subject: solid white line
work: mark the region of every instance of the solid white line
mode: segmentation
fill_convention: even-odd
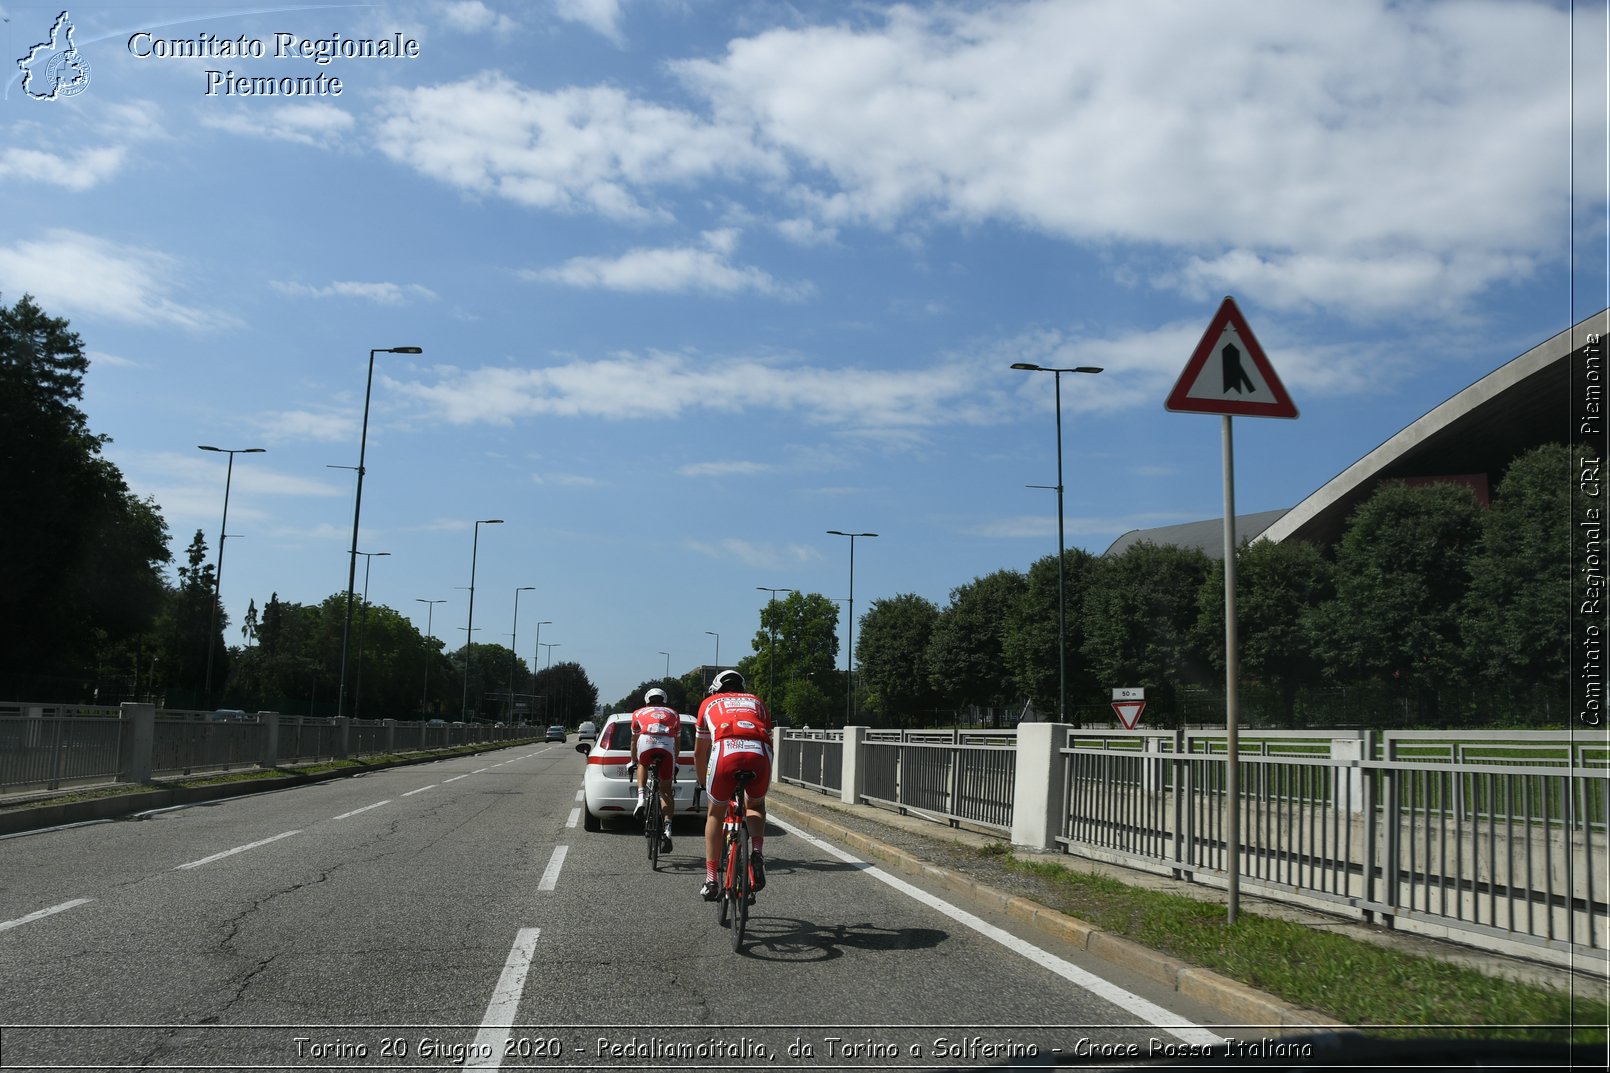
[[[1223,1038],[1182,1018],[1178,1015],[1081,968],[847,853],[772,815],[771,821],[822,850],[858,867],[865,874],[879,880],[1021,955],[1120,1008],[1187,1042],[1216,1047],[1226,1043]]]
[[[551,891],[555,889],[559,875],[569,848],[563,845],[556,847],[540,880],[537,889],[541,891]]]
[[[192,869],[235,854],[259,847],[266,844],[300,833],[299,829],[286,832],[248,844],[240,846],[208,856],[199,860],[176,866],[174,870]]]
[[[391,802],[387,799],[333,817],[334,820],[342,820],[382,806]]]
[[[491,1055],[487,1060],[470,1059],[463,1068],[467,1070],[499,1070],[501,1062],[518,1009],[540,929],[533,927],[519,930],[495,988],[475,1041],[473,1053]]]
[[[403,797],[412,796],[414,795],[432,788],[439,784],[429,784],[429,785],[421,787],[415,790],[406,792],[399,796]]]
[[[580,817],[581,809],[577,808],[570,811],[566,824],[567,829],[576,827]]]
[[[37,911],[16,919],[0,923],[0,931],[6,931],[93,901],[89,898],[79,898]]]

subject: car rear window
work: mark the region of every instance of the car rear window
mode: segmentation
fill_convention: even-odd
[[[604,748],[614,750],[629,751],[631,747],[631,725],[629,721],[623,721],[615,724],[606,731],[607,736],[603,744]]]

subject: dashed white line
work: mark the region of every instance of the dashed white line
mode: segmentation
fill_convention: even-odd
[[[877,879],[1036,963],[1080,987],[1189,1043],[1214,1047],[1224,1045],[1224,1039],[1209,1031],[1184,1020],[1176,1014],[1085,970],[994,925],[853,856],[773,816],[770,821],[824,851],[859,868],[864,874]]]
[[[484,768],[474,770],[471,774],[476,774],[483,773],[492,769],[489,767],[482,767]]]
[[[174,870],[182,870],[195,868],[229,856],[259,847],[299,833],[299,829],[285,832],[251,843],[220,852],[198,860],[176,866]]]
[[[430,784],[409,792],[402,793],[401,797],[413,796],[415,794],[420,793],[435,787],[437,784]]]
[[[578,789],[574,799],[579,802],[584,800],[584,789]]]
[[[93,901],[91,898],[79,898],[28,914],[22,917],[10,921],[0,922],[0,931],[6,931],[30,923]]]
[[[575,828],[579,820],[581,812],[581,808],[575,808],[570,811],[566,824],[566,828]]]
[[[469,777],[469,774],[465,774],[445,779],[443,785]]]
[[[382,806],[391,802],[389,798],[336,816],[331,819],[336,820],[342,820]]]
[[[499,1070],[501,1062],[519,1006],[540,929],[533,927],[520,929],[495,987],[474,1044],[473,1053],[493,1056],[484,1062],[472,1059],[464,1066],[466,1070]]]
[[[568,850],[568,846],[557,846],[554,851],[537,886],[538,891],[551,891],[555,889]]]

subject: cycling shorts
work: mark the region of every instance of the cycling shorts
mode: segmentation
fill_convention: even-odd
[[[676,741],[668,736],[653,736],[644,734],[638,738],[638,761],[647,772],[651,765],[656,765],[661,781],[668,782],[673,779]]]
[[[751,771],[755,773],[746,785],[745,792],[748,798],[757,800],[764,797],[768,789],[772,765],[771,751],[768,744],[759,740],[739,738],[724,738],[714,742],[708,764],[706,785],[712,802],[727,802],[736,791],[736,771]]]

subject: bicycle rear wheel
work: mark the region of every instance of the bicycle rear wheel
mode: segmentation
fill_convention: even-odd
[[[660,849],[660,839],[663,820],[659,786],[657,776],[651,773],[646,782],[647,801],[645,810],[644,833],[647,843],[647,852],[651,870],[657,871]]]
[[[730,878],[732,874],[730,859],[734,849],[734,840],[729,832],[726,837],[721,857],[718,863],[718,882],[720,886],[717,901],[719,926],[728,927],[731,902]]]
[[[729,889],[733,900],[732,913],[732,944],[734,952],[739,950],[743,940],[748,914],[750,878],[749,873],[749,838],[746,826],[742,830],[735,843],[732,862],[733,874]]]

